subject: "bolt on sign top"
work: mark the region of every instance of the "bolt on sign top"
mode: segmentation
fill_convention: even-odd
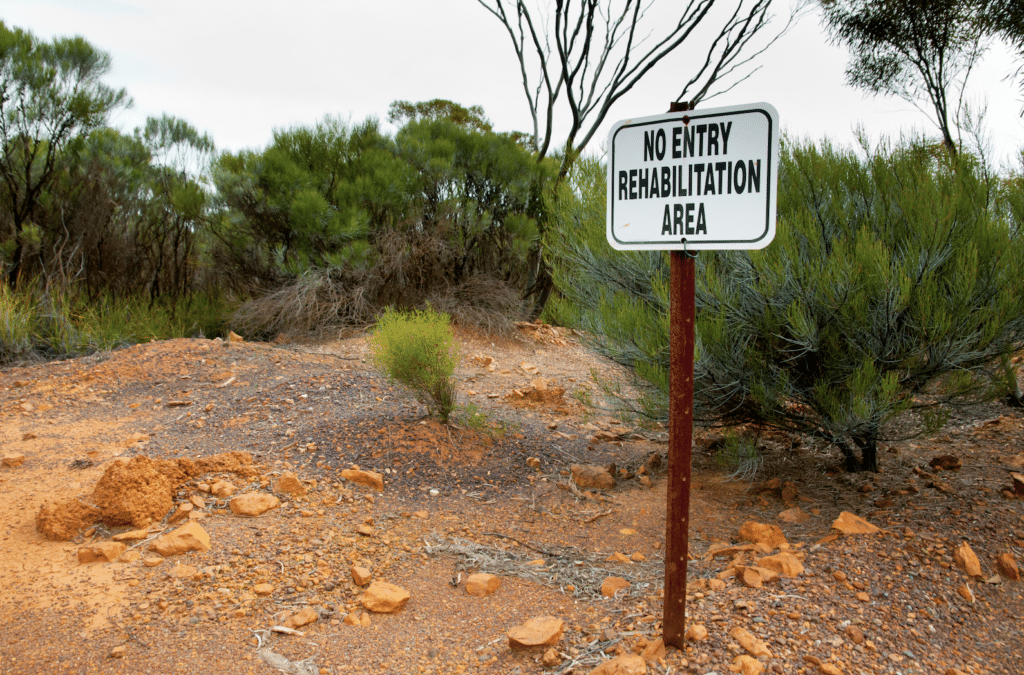
[[[607,238],[612,247],[621,250],[650,249],[675,250],[759,249],[769,245],[775,233],[780,131],[777,110],[768,103],[751,104],[664,114],[616,122],[609,134],[610,155],[608,169]]]

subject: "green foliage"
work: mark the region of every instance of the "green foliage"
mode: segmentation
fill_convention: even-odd
[[[47,43],[18,28],[10,29],[0,20],[0,196],[0,223],[10,230],[15,243],[5,259],[9,283],[14,284],[20,276],[26,249],[20,238],[50,186],[74,164],[86,134],[104,125],[110,112],[130,102],[125,91],[112,89],[99,81],[110,69],[110,56],[95,49],[81,37],[57,38]]]
[[[763,463],[763,459],[758,451],[758,438],[743,436],[734,431],[730,431],[725,434],[724,442],[715,450],[713,455],[716,463],[729,473],[729,478],[740,480],[754,480]]]
[[[406,101],[395,101],[389,107],[388,121],[392,123],[403,125],[412,121],[427,120],[434,121],[443,119],[464,128],[484,133],[490,133],[493,129],[481,106],[473,106],[467,108],[451,101],[442,99],[434,99],[426,102],[413,103]]]
[[[157,339],[211,336],[223,334],[223,318],[231,308],[224,301],[214,296],[199,295],[173,303],[151,304],[140,298],[120,299],[109,294],[93,300],[85,293],[41,287],[16,292],[0,284],[0,365],[39,359],[68,358]]]
[[[992,30],[981,17],[986,0],[930,0],[918,2],[896,2],[889,0],[819,0],[823,10],[823,21],[834,41],[848,46],[852,57],[846,71],[848,84],[874,94],[895,95],[918,106],[922,101],[932,114],[948,150],[955,154],[958,149],[950,125],[962,115],[963,92],[969,73],[985,51],[987,34]]]
[[[318,326],[366,324],[383,306],[420,307],[429,302],[466,322],[490,324],[496,315],[508,324],[521,314],[520,296],[528,282],[527,259],[538,238],[537,220],[542,204],[540,195],[550,175],[547,165],[538,165],[511,135],[494,133],[466,120],[460,112],[479,117],[483,112],[433,100],[422,104],[396,103],[393,112],[402,106],[407,121],[393,138],[383,134],[374,120],[352,127],[330,118],[313,127],[276,132],[273,144],[264,151],[221,155],[212,172],[224,209],[211,228],[220,242],[214,255],[232,271],[239,285],[258,289],[259,296],[241,318],[260,334],[272,331],[271,307],[281,306],[272,296],[300,292],[305,279],[320,279],[333,288],[324,293],[339,310],[334,320],[324,314]],[[261,327],[250,323],[258,316],[269,319]]]
[[[918,421],[911,433],[928,433],[941,424],[940,403],[965,397],[983,398],[1006,392],[1007,377],[999,361],[1024,340],[1024,246],[1011,202],[1012,184],[986,181],[970,156],[954,159],[913,142],[894,148],[882,147],[862,158],[851,150],[787,144],[781,159],[777,239],[765,250],[703,253],[697,259],[697,351],[695,367],[695,416],[700,423],[747,423],[816,435],[843,449],[849,468],[857,468],[853,445],[863,453],[859,468],[877,468],[877,441],[894,433],[889,423],[906,412]],[[559,211],[561,240],[554,246],[563,298],[555,305],[555,316],[594,333],[598,349],[630,369],[638,393],[623,395],[625,406],[659,420],[667,419],[668,328],[667,323],[667,264],[660,254],[612,252],[603,241],[604,222],[583,222],[571,208]],[[597,168],[588,183],[584,176],[573,180],[574,193],[562,203],[597,214]]]
[[[405,312],[388,308],[380,318],[369,340],[372,364],[392,379],[412,390],[419,401],[427,405],[430,414],[437,414],[443,423],[447,423],[456,401],[456,393],[453,375],[459,360],[459,349],[447,315],[428,309]]]
[[[19,297],[4,284],[0,284],[0,365],[28,359],[32,353],[33,347],[32,333],[33,317],[33,311],[30,303]]]
[[[606,173],[603,165],[595,158],[582,158],[574,166],[551,206],[554,228],[544,242],[551,258],[555,283],[560,293],[549,302],[545,315],[548,321],[581,329],[593,349],[628,369],[630,395],[622,396],[620,387],[613,381],[602,379],[597,382],[604,393],[626,406],[626,412],[648,418],[661,419],[667,409],[669,273],[668,256],[662,251],[616,251],[607,244],[605,225],[606,203]]]

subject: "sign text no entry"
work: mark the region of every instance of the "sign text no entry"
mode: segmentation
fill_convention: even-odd
[[[611,246],[620,250],[643,249],[679,250],[758,249],[768,246],[775,232],[779,146],[778,112],[768,103],[759,103],[660,115],[621,121],[612,126],[609,142],[607,237]]]

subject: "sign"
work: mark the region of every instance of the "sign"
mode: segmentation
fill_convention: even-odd
[[[780,129],[777,110],[767,102],[745,105],[679,112],[621,121],[612,126],[609,137],[607,237],[611,246],[620,250],[654,249],[676,250],[759,249],[769,245],[775,234]]]

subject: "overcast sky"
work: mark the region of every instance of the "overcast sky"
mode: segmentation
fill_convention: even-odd
[[[359,122],[372,114],[385,121],[389,103],[399,99],[414,101],[445,98],[467,105],[482,105],[498,131],[530,130],[531,122],[511,44],[501,24],[474,0],[244,0],[5,0],[0,17],[7,25],[27,29],[45,40],[58,35],[80,35],[112,56],[113,66],[106,82],[127,89],[135,104],[113,122],[127,132],[152,115],[170,113],[209,133],[220,150],[264,147],[271,139],[273,129],[312,124],[329,113]],[[703,107],[767,101],[778,109],[784,130],[791,135],[853,144],[853,129],[862,125],[872,139],[918,130],[935,136],[935,128],[926,115],[900,99],[866,96],[844,84],[845,50],[828,45],[816,13],[810,13],[758,62],[764,66],[744,83]],[[988,104],[986,127],[996,159],[1008,163],[1024,148],[1020,89],[1003,79],[1015,67],[1011,53],[997,47],[972,76],[969,98],[975,105]],[[613,121],[664,112],[688,78],[687,51],[681,49],[651,72],[642,84],[617,103],[589,149],[599,152]],[[780,13],[787,14],[787,0],[777,0]],[[680,0],[661,0],[669,9]]]

